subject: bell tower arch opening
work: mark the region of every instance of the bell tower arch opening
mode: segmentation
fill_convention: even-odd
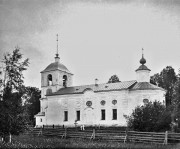
[[[63,87],[67,87],[67,79],[68,81],[67,75],[63,75]]]
[[[50,73],[47,77],[48,86],[51,86],[52,84],[52,75]]]

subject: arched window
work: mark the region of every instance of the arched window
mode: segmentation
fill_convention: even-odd
[[[46,91],[46,95],[50,95],[52,93],[52,89],[47,89]]]
[[[67,76],[65,74],[63,77],[63,86],[66,87],[67,87]]]
[[[47,78],[48,84],[48,86],[52,85],[52,75],[50,73]]]

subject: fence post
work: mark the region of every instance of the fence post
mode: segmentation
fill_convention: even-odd
[[[126,128],[125,134],[124,143],[128,142],[128,130]]]
[[[43,128],[41,126],[39,133],[37,134],[39,135],[37,136],[42,135]]]
[[[167,146],[168,142],[168,131],[165,132],[165,137],[164,144],[166,144]]]
[[[93,132],[90,139],[95,139],[95,129],[93,129]]]
[[[95,129],[93,129],[93,139],[95,139]]]
[[[66,139],[67,135],[67,128],[65,128],[65,136],[64,136]]]

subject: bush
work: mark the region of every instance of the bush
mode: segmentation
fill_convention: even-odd
[[[130,116],[126,116],[128,127],[129,128],[134,130],[137,131],[154,132],[152,131],[158,132],[163,131],[170,130],[171,118],[171,114],[170,110],[165,107],[166,106],[161,103],[156,101],[154,103],[150,102],[142,106],[140,106],[136,107],[132,114]]]

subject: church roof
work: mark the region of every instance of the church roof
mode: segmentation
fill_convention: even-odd
[[[41,73],[44,72],[52,71],[57,70],[59,70],[72,74],[66,67],[66,65],[65,67],[62,63],[58,62],[53,62],[55,63],[52,63],[46,67],[42,72],[41,70]]]
[[[45,116],[45,112],[39,112],[39,113],[35,115],[35,117],[38,116]]]
[[[164,90],[165,91],[163,88],[159,87],[148,82],[139,82],[135,84],[131,89],[132,90]]]
[[[135,80],[131,80],[133,81],[127,81],[115,83],[107,83],[95,85],[96,84],[87,85],[77,86],[62,88],[58,90],[59,91],[53,93],[47,96],[59,95],[74,94],[82,94],[87,90],[91,90],[95,92],[101,92],[112,91],[125,90],[129,89],[130,90],[165,90],[148,82],[138,82]]]
[[[143,64],[140,66],[139,67],[136,71],[141,70],[147,70],[152,71],[145,65]]]
[[[57,95],[74,94],[82,94],[86,89],[91,90],[95,92],[112,91],[127,89],[131,87],[132,85],[136,83],[136,81],[134,80],[132,81],[127,81],[115,83],[106,83],[95,85],[96,84],[87,85],[77,86],[62,88],[57,91],[57,92],[50,94],[53,95]]]

